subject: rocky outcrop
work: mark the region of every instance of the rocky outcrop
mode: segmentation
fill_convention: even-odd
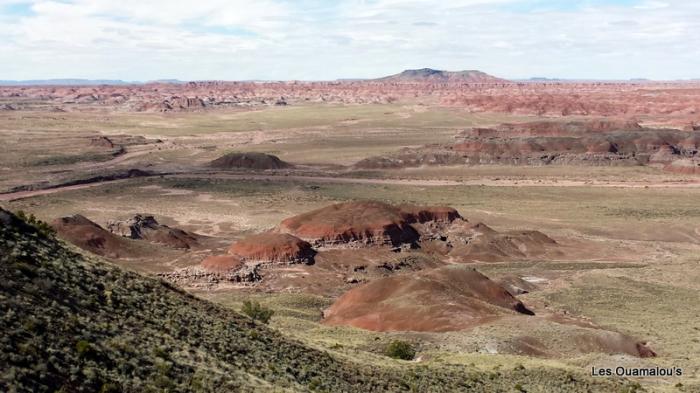
[[[235,153],[229,153],[210,162],[210,166],[214,168],[225,169],[245,169],[268,170],[289,168],[291,165],[281,160],[276,156],[262,153],[251,152],[245,153],[233,152]]]
[[[503,288],[482,274],[470,268],[459,266],[449,266],[417,273],[391,276],[373,281],[350,290],[337,299],[331,307],[325,311],[322,323],[329,325],[346,325],[374,331],[424,331],[439,332],[460,330],[477,325],[498,316],[511,313],[534,314]]]
[[[213,285],[223,283],[249,285],[261,281],[258,264],[246,264],[244,260],[238,256],[232,255],[214,255],[206,258],[198,265],[178,269],[173,272],[163,273],[159,274],[160,277],[182,286]]]
[[[388,156],[367,158],[355,164],[356,168],[368,169],[414,167],[425,165],[477,165],[486,164],[531,165],[535,166],[546,165],[644,165],[652,163],[669,163],[678,159],[696,157],[700,148],[700,132],[669,129],[654,129],[644,128],[634,121],[591,120],[568,122],[536,122],[520,124],[505,124],[490,128],[471,128],[457,134],[455,143],[451,145],[430,145],[419,148],[406,148]]]
[[[174,248],[181,248],[188,249],[198,244],[198,235],[176,228],[172,228],[166,225],[160,225],[152,215],[138,215],[123,221],[109,221],[106,228],[112,233],[121,236],[133,239],[142,239],[157,243],[161,243]]]

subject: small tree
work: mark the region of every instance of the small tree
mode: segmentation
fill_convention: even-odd
[[[248,300],[243,302],[242,312],[249,317],[250,317],[253,322],[258,321],[267,324],[274,313],[274,311],[262,305],[256,301],[250,301]]]
[[[385,355],[395,359],[410,360],[414,359],[416,352],[412,345],[408,342],[399,340],[395,340],[390,343],[386,348]]]

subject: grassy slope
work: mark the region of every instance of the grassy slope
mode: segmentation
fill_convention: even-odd
[[[160,281],[147,278],[100,261],[85,259],[5,211],[0,210],[0,328],[4,333],[0,341],[0,390],[5,391],[228,391],[409,391],[508,391],[517,386],[525,386],[530,391],[600,391],[621,390],[620,381],[591,381],[559,371],[521,369],[487,374],[470,372],[458,367],[439,370],[402,364],[380,368],[352,363],[304,346],[263,326],[252,326],[240,315],[189,295]]]

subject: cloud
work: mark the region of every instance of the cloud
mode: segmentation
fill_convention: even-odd
[[[425,66],[448,69],[480,69],[503,77],[520,78],[535,75],[580,78],[616,78],[645,77],[663,79],[698,77],[696,63],[700,33],[700,4],[693,0],[589,0],[574,7],[572,2],[561,0],[341,0],[334,2],[319,0],[201,0],[197,2],[178,0],[62,0],[0,0],[0,73],[3,79],[74,77],[144,80],[164,78],[197,79],[331,79],[345,77],[373,77],[397,72],[403,69]]]

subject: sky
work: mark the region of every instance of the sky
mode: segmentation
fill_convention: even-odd
[[[515,79],[538,77],[581,79],[619,79],[642,78],[665,80],[700,78],[700,0],[441,0],[65,0],[0,0],[0,80],[50,79],[55,78],[114,79],[141,81],[164,79],[197,80],[331,80],[341,78],[373,78],[424,67],[447,70],[477,69],[499,77]]]

